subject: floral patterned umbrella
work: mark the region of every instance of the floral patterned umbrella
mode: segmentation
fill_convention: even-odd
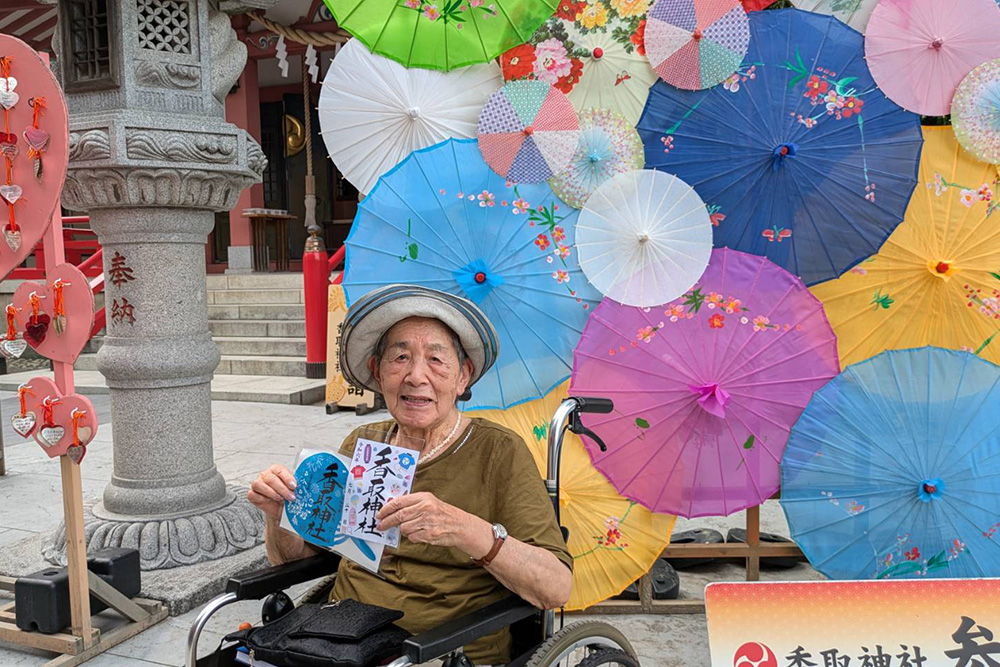
[[[353,34],[373,52],[395,60],[407,67],[449,70],[473,64],[489,62],[506,50],[524,41],[554,10],[557,0],[324,0],[339,26]]]
[[[1000,341],[993,338],[1000,329],[1000,211],[1000,182],[996,166],[977,162],[960,147],[949,127],[925,127],[918,184],[905,218],[878,253],[839,278],[812,287],[813,293],[822,300],[838,338],[842,365],[853,364],[887,350],[933,345],[946,348],[971,350],[994,362],[1000,362]]]
[[[750,35],[746,12],[738,0],[656,0],[649,12],[645,40],[647,56],[657,74],[666,82],[683,89],[694,90],[707,88],[717,85],[733,74],[740,66],[746,53]]]
[[[794,428],[782,461],[781,502],[793,537],[815,569],[832,579],[975,578],[1000,576],[1000,547],[995,536],[1000,527],[1000,497],[996,482],[1000,473],[1000,368],[971,354],[931,347],[889,351],[849,367],[818,392]],[[959,664],[988,666],[989,657]],[[952,664],[949,659],[934,664]]]
[[[501,341],[497,362],[475,385],[469,408],[503,408],[542,396],[565,380],[571,371],[570,358],[589,313],[601,296],[586,281],[578,265],[574,243],[577,212],[558,200],[546,183],[516,185],[495,174],[484,162],[475,140],[450,140],[413,153],[383,177],[361,204],[348,240],[344,286],[350,304],[373,289],[396,283],[422,285],[464,296],[477,304],[494,323]]]
[[[977,159],[994,164],[1000,163],[1000,58],[987,62],[973,69],[960,84],[952,102],[952,126],[959,143]]]
[[[700,91],[681,90],[660,81],[650,92],[648,104],[637,128],[646,148],[646,167],[672,172],[693,186],[715,216],[715,247],[729,247],[766,256],[812,285],[839,275],[873,253],[902,219],[916,182],[916,169],[922,141],[918,116],[901,109],[878,91],[863,59],[863,36],[833,17],[792,9],[750,12],[751,38],[745,64],[720,86]]]
[[[570,394],[613,398],[616,409],[609,415],[583,415],[583,422],[606,442],[607,452],[584,438],[593,463],[621,493],[652,510],[686,517],[725,515],[762,503],[779,488],[779,463],[789,432],[814,392],[838,373],[836,340],[819,303],[798,279],[764,258],[727,249],[716,249],[702,279],[681,298],[656,308],[628,307],[606,298],[590,317],[575,353]]]
[[[576,150],[567,168],[552,178],[549,183],[558,197],[575,208],[582,208],[591,194],[603,183],[617,174],[643,168],[643,150],[642,143],[632,124],[617,113],[604,109],[589,109],[580,114],[580,139]]]
[[[633,126],[641,114],[650,85],[657,79],[645,56],[643,38],[646,22],[645,15],[651,0],[560,0],[556,13],[538,29],[527,43],[507,51],[501,58],[501,67],[505,80],[534,79],[545,81],[566,93],[578,111],[594,108],[602,108],[621,114]]]
[[[572,592],[565,610],[581,610],[620,593],[631,583],[650,570],[668,543],[675,521],[673,516],[653,513],[640,505],[617,494],[613,487],[592,465],[580,437],[568,431],[564,437],[560,461],[559,498],[560,522],[568,531],[567,547],[574,560]],[[547,441],[549,423],[556,409],[568,394],[568,383],[564,383],[542,398],[500,411],[482,411],[466,413],[471,417],[481,417],[503,425],[522,437],[527,444],[542,475],[547,473],[548,448]]]

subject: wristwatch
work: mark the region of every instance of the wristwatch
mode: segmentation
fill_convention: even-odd
[[[501,523],[493,523],[492,528],[494,538],[494,542],[492,547],[488,553],[481,559],[473,559],[473,564],[480,567],[485,567],[491,564],[503,545],[508,536],[506,528]]]

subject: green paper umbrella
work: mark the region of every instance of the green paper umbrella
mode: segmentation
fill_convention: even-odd
[[[354,35],[372,51],[395,60],[407,67],[447,70],[492,60],[511,47],[525,42],[556,9],[559,0],[324,0],[339,25]]]

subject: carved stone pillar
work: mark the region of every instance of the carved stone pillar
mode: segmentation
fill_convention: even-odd
[[[108,331],[97,363],[110,388],[114,450],[114,474],[100,501],[89,508],[86,524],[88,547],[125,546],[139,548],[144,569],[168,568],[226,556],[263,541],[263,518],[239,490],[228,487],[213,462],[210,381],[220,356],[208,330],[204,246],[216,212],[232,209],[241,191],[260,179],[267,161],[258,145],[243,131],[223,121],[223,101],[246,62],[246,47],[235,39],[228,16],[217,11],[209,0],[125,0],[108,4],[107,24],[112,27],[110,55],[97,73],[103,83],[87,79],[94,70],[80,69],[77,60],[91,55],[79,53],[80,36],[71,34],[81,11],[91,11],[95,4],[61,0],[62,64],[70,110],[71,137],[70,166],[62,198],[65,207],[87,212],[103,247]],[[60,530],[45,546],[44,555],[55,563],[64,558],[65,536]]]

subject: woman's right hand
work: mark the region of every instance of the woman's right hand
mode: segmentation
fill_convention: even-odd
[[[284,507],[284,502],[294,500],[296,484],[293,474],[284,465],[275,464],[260,473],[252,483],[247,495],[249,501],[263,511],[267,517],[279,521]]]

